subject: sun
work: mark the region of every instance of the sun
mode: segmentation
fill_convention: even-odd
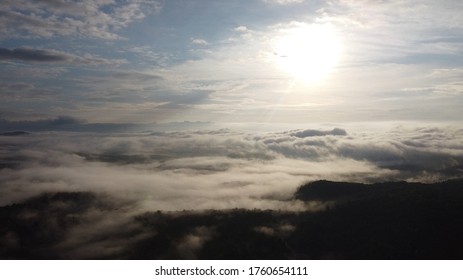
[[[278,68],[284,71],[292,77],[305,83],[309,84],[320,81],[328,75],[338,62],[341,52],[342,46],[340,38],[333,27],[330,25],[312,24],[314,25],[300,24],[296,24],[295,26],[287,29],[281,30],[280,34],[274,39],[273,45],[274,61]]]

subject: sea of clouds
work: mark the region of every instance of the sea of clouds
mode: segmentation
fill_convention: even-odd
[[[59,132],[3,133],[0,138],[0,207],[14,224],[3,224],[0,254],[1,258],[127,258],[127,252],[141,252],[137,245],[156,237],[160,229],[144,228],[135,218],[147,212],[161,211],[170,215],[188,215],[192,211],[222,210],[239,208],[265,210],[300,211],[318,211],[329,205],[324,202],[305,202],[293,199],[295,191],[301,184],[321,179],[356,182],[409,181],[432,182],[461,177],[463,173],[463,130],[459,126],[419,125],[398,125],[376,126],[352,125],[348,128],[332,127],[326,128],[261,131],[250,129],[222,129],[168,132],[112,133],[78,132]],[[197,227],[186,231],[177,238],[171,237],[171,253],[160,258],[195,258],[205,242],[217,234],[212,227]],[[30,202],[46,193],[51,194],[59,192],[76,192],[75,198],[55,198],[46,203]],[[42,230],[30,240],[27,228],[38,227]],[[275,229],[264,225],[255,229],[265,234]],[[22,208],[7,207],[19,203]],[[14,255],[25,250],[28,255]],[[284,225],[292,230],[294,225]],[[75,220],[74,224],[65,224]]]
[[[264,132],[241,131],[237,129],[226,129],[168,132],[120,133],[38,132],[24,135],[0,136],[0,206],[16,203],[45,192],[87,191],[101,193],[133,203],[134,207],[146,211],[160,210],[165,211],[244,208],[257,209],[303,210],[307,206],[290,200],[300,184],[322,179],[342,181],[372,182],[406,180],[410,181],[431,182],[460,177],[463,170],[463,130],[455,126],[411,126],[397,125],[381,129],[366,131],[358,128],[300,129]]]

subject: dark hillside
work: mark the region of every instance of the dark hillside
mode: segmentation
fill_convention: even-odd
[[[119,218],[123,205],[90,193],[65,193],[45,194],[21,203],[0,208],[0,258],[5,259],[198,259],[463,259],[463,179],[433,184],[394,182],[367,185],[363,184],[321,181],[302,185],[295,194],[295,199],[306,201],[331,202],[326,211],[291,212],[235,209],[225,210],[165,212],[150,212],[124,220]]]

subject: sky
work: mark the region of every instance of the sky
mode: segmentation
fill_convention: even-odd
[[[32,209],[17,217],[26,224],[47,213],[35,208],[33,199],[45,194],[72,192],[78,205],[88,192],[97,197],[80,215],[86,221],[72,227],[57,247],[64,255],[78,258],[110,256],[128,242],[127,236],[133,233],[137,217],[147,212],[160,211],[174,215],[180,211],[199,211],[231,209],[252,209],[293,211],[319,211],[331,206],[324,202],[294,200],[294,194],[301,185],[318,180],[328,180],[367,183],[397,181],[432,183],[463,177],[463,80],[463,2],[455,0],[226,0],[102,0],[84,1],[50,0],[1,0],[0,10],[0,211],[16,203],[31,204]],[[205,241],[187,245],[201,236],[207,239],[212,233],[200,227],[185,235],[180,247],[200,248]],[[21,248],[20,233],[5,231],[0,237],[0,248]],[[74,209],[73,202],[57,201],[49,205],[50,209]],[[50,226],[56,229],[56,222],[50,218]]]
[[[403,121],[448,123],[460,121],[462,104],[463,44],[463,5],[460,1],[444,0],[359,1],[345,0],[322,1],[286,0],[223,1],[191,0],[105,0],[83,1],[47,0],[35,1],[8,0],[0,2],[0,105],[0,122],[5,131],[14,126],[28,130],[45,130],[47,125],[60,123],[75,124],[71,130],[108,130],[135,125],[175,124],[186,122],[191,124],[270,123],[287,123],[296,124],[319,123]]]
[[[291,0],[225,1],[173,1],[113,0],[79,1],[44,0],[40,1],[9,0],[0,2],[0,68],[0,206],[20,202],[45,192],[84,191],[103,193],[131,202],[138,211],[246,208],[300,210],[317,207],[302,205],[290,199],[301,184],[322,179],[370,183],[387,181],[434,182],[460,177],[463,171],[462,82],[463,5],[458,1],[313,1]]]

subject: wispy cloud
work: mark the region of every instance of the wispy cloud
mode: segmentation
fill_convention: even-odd
[[[208,42],[206,40],[198,38],[192,38],[191,41],[192,44],[199,45],[208,45]]]
[[[111,40],[121,38],[116,32],[133,22],[138,21],[144,18],[149,14],[159,12],[161,5],[159,1],[145,1],[141,0],[121,1],[104,0],[98,1],[27,1],[22,0],[18,1],[3,1],[0,5],[2,16],[0,20],[0,24],[1,30],[0,35],[3,37],[36,37],[49,38],[57,36],[75,36],[92,37]]]
[[[22,61],[26,62],[49,63],[60,63],[83,64],[116,64],[125,63],[125,60],[114,60],[101,58],[97,56],[88,54],[81,56],[75,55],[68,53],[60,51],[49,49],[37,49],[26,47],[12,49],[0,48],[0,61]]]
[[[264,0],[265,3],[275,4],[280,5],[284,5],[297,4],[305,2],[305,0]]]

